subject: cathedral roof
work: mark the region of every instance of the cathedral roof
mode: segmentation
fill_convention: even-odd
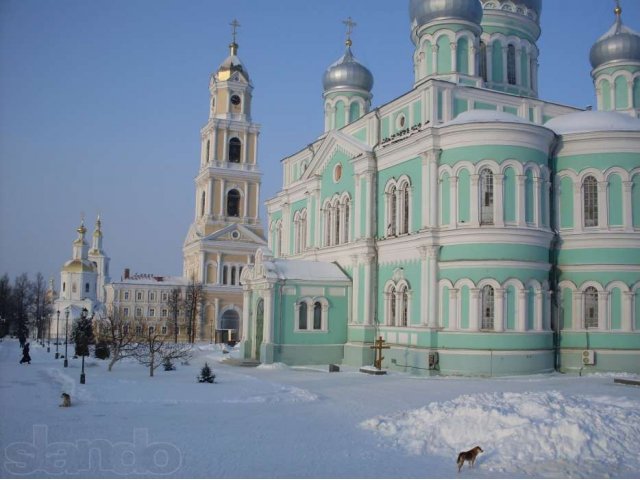
[[[470,110],[462,113],[452,120],[443,124],[442,126],[459,125],[473,123],[491,123],[495,122],[502,123],[516,123],[533,125],[533,123],[523,118],[509,113],[491,110]]]
[[[560,116],[550,120],[545,125],[546,127],[561,135],[566,134],[605,131],[631,131],[640,132],[640,120],[632,117],[629,115],[616,112],[594,111],[583,111]]]
[[[631,29],[623,24],[621,17],[622,9],[618,6],[615,11],[616,15],[616,20],[610,29],[601,37],[597,41],[592,47],[590,53],[590,61],[593,69],[608,63],[625,61],[640,62],[640,34]]]
[[[373,76],[367,68],[357,61],[352,52],[349,43],[343,56],[329,67],[325,72],[323,78],[323,86],[325,92],[332,90],[362,90],[370,92],[373,86],[374,81]]]
[[[234,42],[229,45],[230,49],[230,54],[222,63],[218,69],[216,76],[219,81],[226,81],[236,72],[240,72],[248,82],[249,80],[249,76],[247,71],[239,57],[237,55],[238,45]]]
[[[443,19],[450,19],[467,21],[479,25],[482,19],[483,14],[483,10],[479,0],[411,0],[409,9],[411,21],[414,26],[418,28],[433,21]]]

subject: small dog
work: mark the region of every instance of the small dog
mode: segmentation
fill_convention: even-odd
[[[464,452],[460,452],[457,458],[458,471],[459,473],[465,461],[469,462],[472,468],[476,458],[479,453],[483,452],[480,446],[477,446],[472,449]]]
[[[61,397],[62,399],[62,405],[61,403],[60,407],[70,407],[71,405],[71,399],[70,395],[66,393],[62,393]]]

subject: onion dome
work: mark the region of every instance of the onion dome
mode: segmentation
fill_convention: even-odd
[[[351,42],[347,40],[347,47],[344,55],[326,70],[323,77],[323,83],[324,91],[335,90],[363,90],[367,92],[371,92],[374,82],[373,75],[369,70],[356,60],[351,50]]]
[[[218,69],[217,76],[218,80],[225,81],[229,79],[234,72],[241,72],[247,81],[249,80],[249,76],[241,61],[237,55],[238,45],[234,42],[229,45],[230,51],[229,55],[220,66]]]
[[[625,61],[640,62],[640,34],[629,28],[622,23],[621,16],[622,10],[619,6],[615,8],[616,20],[614,24],[592,47],[590,53],[590,61],[593,69],[612,62],[621,62]]]
[[[412,23],[418,28],[433,21],[443,19],[452,19],[465,21],[480,25],[483,14],[483,10],[479,0],[411,0],[409,10]]]
[[[536,21],[539,22],[542,11],[542,0],[510,0],[509,2],[515,8],[515,12],[531,17],[530,11],[532,12]],[[503,0],[480,0],[485,8],[489,8],[502,9],[503,5],[502,4]]]

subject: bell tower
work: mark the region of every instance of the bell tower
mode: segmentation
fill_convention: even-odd
[[[260,126],[252,121],[251,109],[253,96],[253,89],[248,71],[238,56],[237,30],[240,25],[235,19],[231,24],[232,30],[232,41],[229,46],[229,55],[211,76],[209,84],[209,119],[201,130],[201,155],[199,168],[195,181],[194,218],[183,247],[183,275],[191,280],[208,285],[227,285],[231,275],[225,280],[223,273],[225,264],[224,258],[234,257],[234,266],[249,263],[249,258],[244,252],[253,252],[264,243],[259,204],[261,177],[257,161]],[[239,285],[239,275],[235,274],[234,281]]]

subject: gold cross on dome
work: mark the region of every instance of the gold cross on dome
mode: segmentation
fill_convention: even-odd
[[[614,10],[614,13],[619,16],[622,12],[622,9],[620,4],[620,0],[615,0],[616,6]]]
[[[346,42],[347,46],[352,46],[351,35],[353,32],[354,27],[358,25],[354,22],[350,16],[347,19],[342,22],[347,28],[347,38]]]
[[[232,29],[233,43],[236,43],[237,28],[241,26],[237,19],[234,19],[230,24],[231,27],[232,25]]]

